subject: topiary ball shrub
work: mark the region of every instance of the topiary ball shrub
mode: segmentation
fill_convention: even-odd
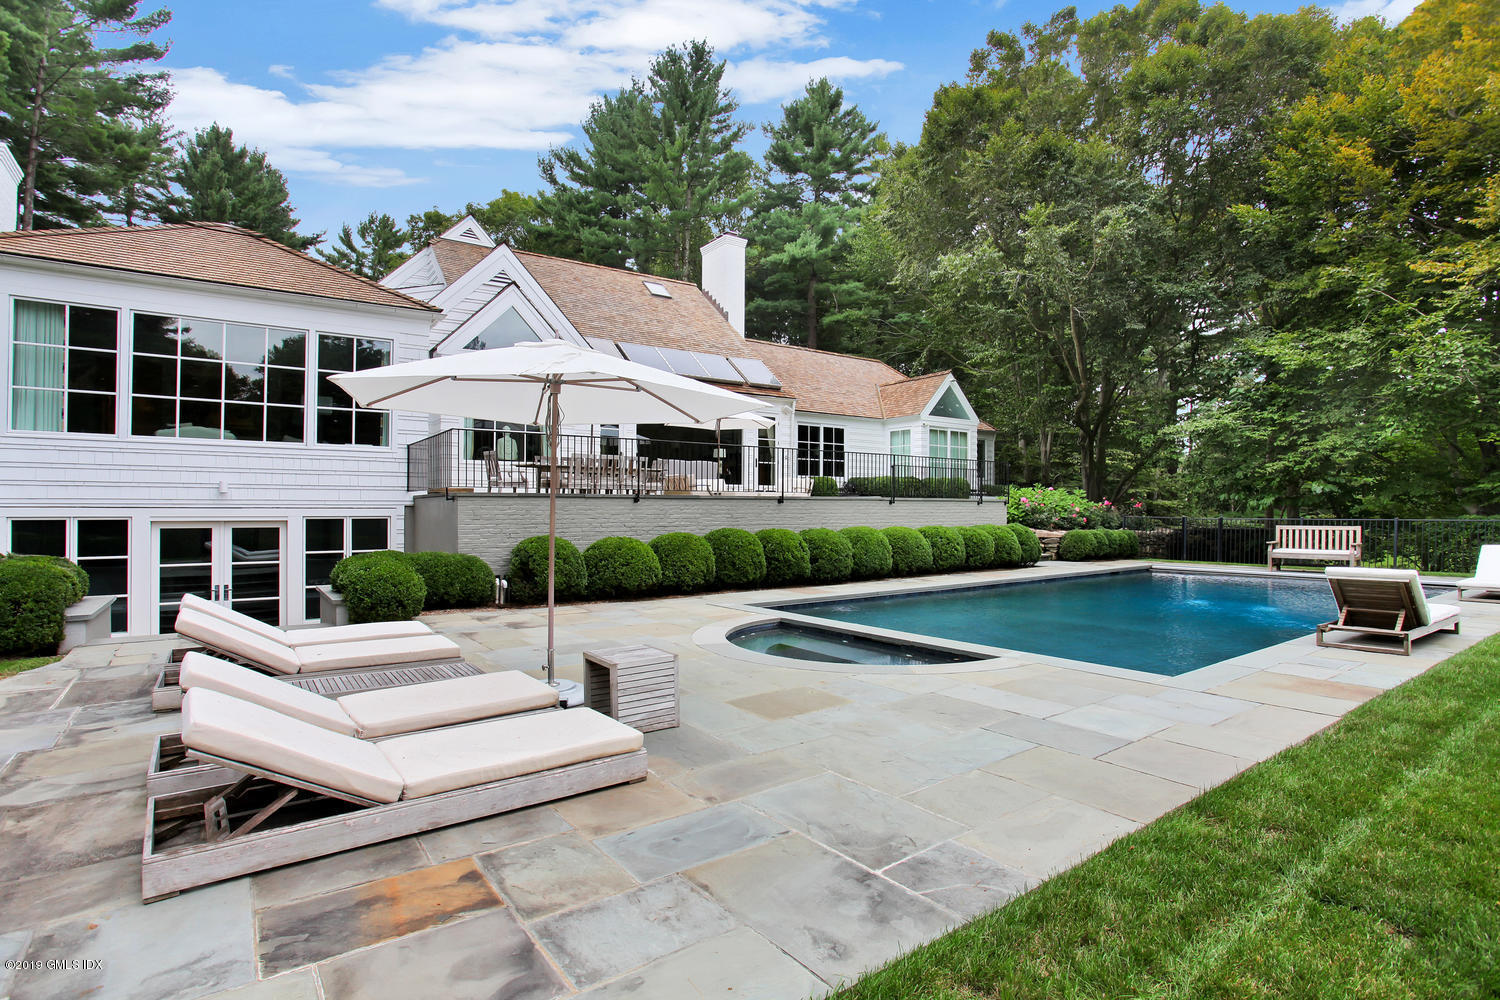
[[[1058,559],[1068,561],[1083,561],[1100,557],[1100,553],[1094,532],[1086,529],[1075,529],[1065,533],[1060,542],[1058,550]]]
[[[772,586],[801,582],[809,579],[811,572],[811,561],[807,545],[797,533],[790,530],[773,528],[757,532],[756,536],[762,544],[767,566],[765,584]]]
[[[912,575],[931,571],[933,567],[933,553],[927,538],[920,532],[909,527],[892,526],[880,530],[891,546],[892,554],[892,570],[897,575]]]
[[[491,605],[494,600],[494,574],[490,566],[477,556],[458,553],[432,551],[406,554],[407,560],[422,578],[427,592],[424,606],[426,610],[450,608],[473,608]]]
[[[374,622],[408,620],[421,613],[426,597],[426,586],[421,577],[408,559],[398,554],[393,555],[381,554],[378,558],[361,560],[340,574],[342,582],[339,589],[344,598],[351,624]]]
[[[1022,552],[1021,545],[1015,534],[1010,531],[1008,525],[985,525],[981,527],[990,537],[995,546],[990,566],[1013,568],[1022,565]]]
[[[808,549],[810,562],[810,577],[814,582],[833,583],[848,581],[852,573],[854,564],[853,547],[849,540],[836,531],[824,528],[805,529],[800,534]]]
[[[873,528],[860,526],[842,528],[840,532],[852,545],[852,579],[882,578],[892,573],[892,547],[885,535]]]
[[[965,555],[965,567],[969,569],[978,569],[987,568],[993,564],[995,555],[995,540],[992,534],[986,527],[976,526],[959,526],[957,530],[963,543]]]
[[[519,604],[544,604],[547,597],[548,558],[548,536],[533,536],[518,543],[513,549],[505,572],[508,599]],[[583,554],[570,542],[559,537],[556,541],[554,594],[557,601],[582,599],[587,593],[587,570]]]
[[[1140,553],[1140,539],[1136,532],[1128,529],[1116,529],[1113,533],[1120,538],[1120,555],[1125,558],[1137,558]]]
[[[10,556],[10,561],[24,563],[29,562],[53,567],[66,573],[70,582],[69,605],[82,600],[88,593],[90,582],[88,574],[77,564],[59,556],[41,555]]]
[[[12,655],[47,654],[54,653],[63,636],[65,609],[76,600],[77,577],[54,562],[51,557],[18,557],[0,560],[0,654]]]
[[[657,536],[649,543],[659,562],[661,573],[661,586],[663,590],[674,593],[690,593],[707,589],[714,584],[716,573],[715,553],[711,544],[699,536],[685,532],[673,532]]]
[[[637,539],[623,536],[614,536],[601,539],[588,546],[583,553],[587,571],[587,593],[592,597],[634,596],[651,592],[661,584],[662,574],[660,562],[651,547]]]
[[[961,568],[965,562],[964,540],[956,529],[940,526],[925,526],[918,529],[928,542],[931,550],[933,572],[943,572]]]
[[[715,563],[715,583],[718,587],[735,589],[758,586],[765,578],[767,570],[766,557],[760,540],[753,534],[742,529],[725,527],[708,532],[702,537],[712,547]]]
[[[1016,523],[1008,523],[1002,527],[1008,528],[1018,542],[1020,549],[1020,565],[1028,566],[1034,565],[1040,560],[1042,552],[1040,539],[1032,529],[1024,525]]]
[[[336,563],[330,572],[330,587],[336,592],[343,593],[346,588],[345,583],[349,575],[358,572],[365,566],[391,560],[405,561],[409,558],[405,552],[388,549],[356,554],[345,558]]]
[[[819,476],[812,479],[811,496],[818,497],[830,497],[839,495],[839,488],[835,479],[831,477]]]

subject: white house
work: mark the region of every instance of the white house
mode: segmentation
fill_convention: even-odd
[[[912,378],[877,360],[745,338],[745,239],[726,233],[703,247],[703,285],[521,251],[497,244],[468,216],[390,274],[381,283],[439,307],[432,353],[448,354],[554,337],[715,383],[755,397],[777,411],[777,424],[754,438],[730,431],[728,473],[734,485],[769,485],[779,471],[765,457],[769,446],[795,450],[795,476],[829,476],[838,480],[889,473],[890,455],[909,456],[911,475],[938,475],[975,461],[992,469],[995,433],[977,415],[949,371]],[[563,428],[564,433],[646,440],[692,440],[687,430],[626,425]],[[433,419],[433,432],[458,425]]]

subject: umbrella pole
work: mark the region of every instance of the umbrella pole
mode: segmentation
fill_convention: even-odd
[[[556,508],[558,477],[558,429],[560,384],[556,379],[549,381],[548,432],[550,460],[549,477],[549,506],[547,612],[547,678],[549,685],[556,686],[555,673],[555,570],[556,548]]]

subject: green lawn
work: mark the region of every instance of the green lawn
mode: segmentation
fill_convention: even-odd
[[[9,659],[0,659],[0,678],[11,676],[38,667],[55,662],[62,657],[55,655],[48,656],[28,657]]]
[[[969,998],[1343,998],[1475,998],[1500,996],[1500,642],[1497,635],[1358,709],[1334,727],[1198,798],[986,917],[977,919],[833,995],[841,1000],[965,1000]]]

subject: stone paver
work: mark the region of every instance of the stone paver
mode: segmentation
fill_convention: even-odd
[[[174,640],[118,641],[77,650],[62,661],[0,682],[0,958],[94,958],[104,966],[50,977],[0,973],[0,997],[105,996],[291,1000],[412,997],[774,998],[813,996],[1011,898],[1206,788],[1334,723],[1346,711],[1500,628],[1500,607],[1464,604],[1465,634],[1423,640],[1412,658],[1315,648],[1309,636],[1171,678],[1019,654],[981,663],[853,671],[751,659],[718,641],[708,622],[730,627],[746,618],[737,602],[773,599],[766,593],[563,606],[558,613],[559,675],[580,678],[580,651],[639,635],[680,656],[683,727],[648,734],[649,779],[195,890],[145,907],[138,901],[144,765],[155,735],[177,728],[179,716],[149,712],[150,665]],[[546,616],[534,608],[435,614],[426,618],[489,669],[538,669]],[[880,582],[778,591],[793,598],[880,590]],[[1073,571],[1064,564],[974,575],[1011,580]]]

